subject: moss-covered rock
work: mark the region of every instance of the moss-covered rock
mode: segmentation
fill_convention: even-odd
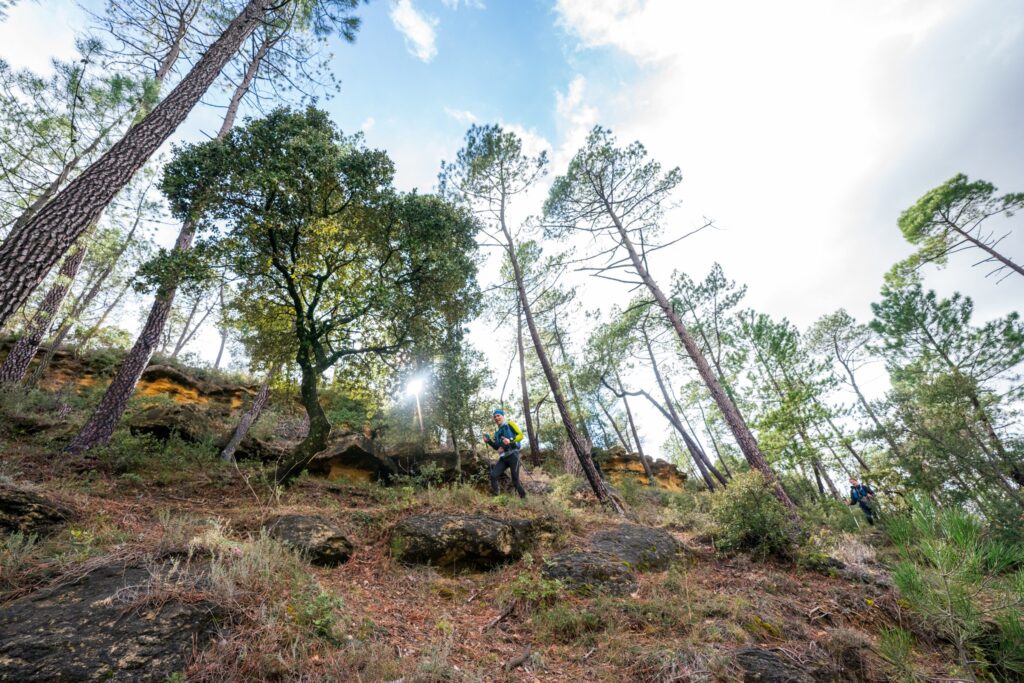
[[[16,532],[42,534],[78,516],[76,511],[62,503],[34,492],[13,486],[0,484],[0,530],[7,532]]]
[[[420,564],[437,566],[455,570],[462,569],[489,569],[504,563],[519,559],[532,542],[536,526],[531,520],[509,520],[483,515],[426,514],[409,517],[397,524],[392,532],[390,544],[392,555],[397,561],[407,564]]]
[[[577,592],[586,593],[606,593],[616,595],[632,593],[637,587],[637,579],[631,568],[624,562],[607,553],[596,551],[586,550],[584,551],[570,551],[559,553],[547,559],[543,572],[545,578],[560,580],[569,588]]]
[[[107,566],[88,574],[72,584],[39,592],[8,603],[0,611],[0,681],[39,682],[62,681],[105,681],[162,682],[184,669],[195,645],[201,649],[214,633],[217,611],[210,603],[171,601],[152,606],[133,607],[130,599],[151,582],[151,574],[148,568]]]
[[[348,561],[355,548],[342,531],[325,518],[318,515],[303,515],[293,514],[273,516],[263,525],[270,535],[302,553],[313,564],[320,566],[336,566]]]
[[[664,530],[633,524],[624,523],[613,528],[595,533],[590,539],[590,543],[595,549],[606,553],[640,571],[661,571],[667,569],[680,555],[683,549],[682,544]]]

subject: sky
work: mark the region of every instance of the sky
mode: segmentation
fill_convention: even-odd
[[[1024,2],[1008,0],[807,0],[697,2],[684,0],[376,0],[358,10],[364,22],[355,44],[333,43],[332,69],[341,82],[341,93],[323,105],[345,132],[363,131],[369,145],[387,150],[396,163],[399,188],[432,190],[442,160],[453,160],[468,124],[497,122],[520,133],[529,149],[549,151],[552,177],[561,173],[590,128],[598,123],[613,130],[623,144],[639,139],[665,167],[679,166],[684,178],[664,223],[667,240],[712,218],[716,226],[663,251],[652,262],[653,276],[667,286],[674,269],[699,278],[718,260],[728,276],[750,286],[745,304],[804,327],[840,306],[865,321],[890,265],[913,252],[896,227],[896,218],[922,194],[958,173],[991,181],[1004,192],[1024,190]],[[81,10],[70,0],[19,3],[0,27],[0,58],[43,71],[51,56],[71,56],[74,34],[85,24]],[[1024,295],[1024,278],[1010,278],[998,284],[965,252],[943,270],[930,269],[925,283],[945,296],[957,290],[974,297],[979,322],[1015,310]],[[586,309],[604,309],[629,297],[619,286],[571,275],[570,282],[582,282],[581,303]],[[486,350],[501,380],[508,359],[483,322],[473,326],[472,342]],[[197,110],[178,133],[178,139],[196,139],[215,128],[215,110]],[[1013,258],[1024,260],[1024,231],[1017,217],[998,227],[1018,229],[1000,245]],[[644,418],[648,439],[657,445],[668,430],[653,414]],[[537,212],[544,191],[514,210],[515,221]],[[482,264],[485,284],[497,269],[494,255]],[[583,322],[574,326],[578,344],[586,341]]]

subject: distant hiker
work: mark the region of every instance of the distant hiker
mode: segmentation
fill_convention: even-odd
[[[499,495],[498,481],[506,469],[510,470],[513,484],[520,497],[525,499],[526,493],[519,479],[520,465],[520,443],[523,439],[523,432],[513,421],[507,420],[503,410],[497,409],[492,413],[497,427],[493,437],[484,434],[484,442],[499,453],[499,460],[491,465],[489,472],[492,495]]]
[[[851,486],[850,493],[850,501],[849,505],[858,505],[864,513],[869,524],[874,526],[875,522],[875,513],[871,504],[875,497],[875,493],[869,486],[862,484],[852,476],[849,480]]]

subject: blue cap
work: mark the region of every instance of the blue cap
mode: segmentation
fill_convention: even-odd
[[[497,415],[504,415],[505,413],[506,412],[502,409],[495,409],[492,414],[492,416]]]

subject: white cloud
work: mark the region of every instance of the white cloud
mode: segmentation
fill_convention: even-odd
[[[81,27],[86,23],[82,10],[74,3],[46,3],[47,6],[31,2],[20,2],[8,11],[8,17],[0,22],[0,57],[16,68],[27,68],[38,73],[51,73],[51,59],[76,60],[79,56],[74,46],[75,32],[72,26]]]
[[[366,118],[360,126],[360,130],[364,133],[369,132],[375,125],[376,121],[374,117],[371,116]]]
[[[447,8],[451,10],[456,10],[461,6],[473,9],[486,9],[483,0],[442,0],[442,4]]]
[[[423,62],[430,62],[437,55],[436,40],[436,28],[439,23],[438,19],[422,13],[414,7],[411,0],[395,0],[389,15],[395,28],[405,37],[407,50]]]
[[[459,110],[454,108],[446,107],[443,109],[447,115],[459,123],[466,126],[473,124],[478,122],[478,117],[470,111],[466,110]]]

